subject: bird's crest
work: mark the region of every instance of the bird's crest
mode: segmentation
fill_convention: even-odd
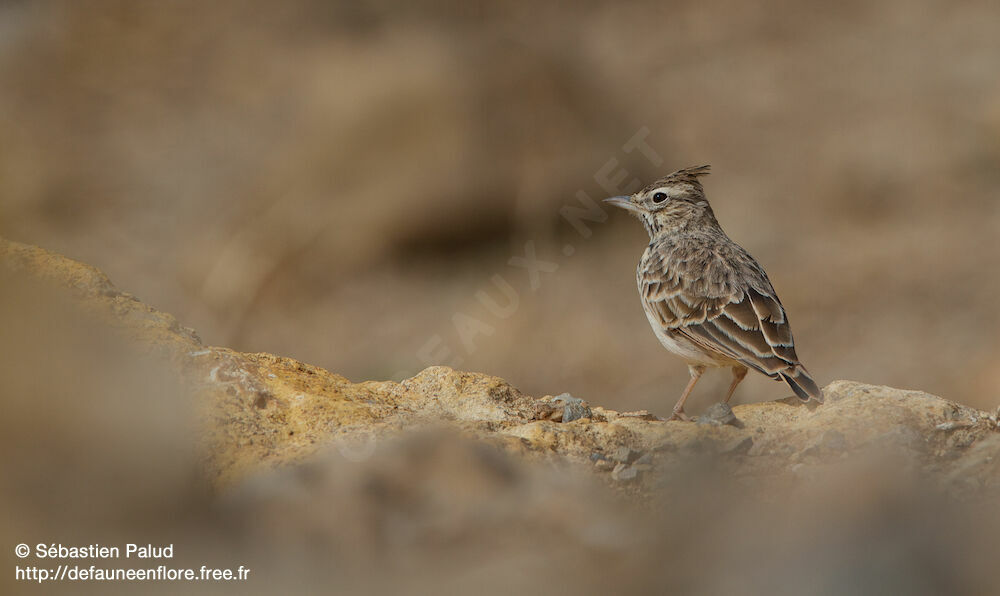
[[[706,165],[694,166],[681,169],[655,181],[643,189],[647,191],[660,187],[675,185],[689,184],[699,191],[704,191],[698,177],[710,174],[710,165]]]

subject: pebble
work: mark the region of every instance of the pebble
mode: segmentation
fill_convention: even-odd
[[[730,406],[722,401],[711,406],[703,415],[698,417],[696,423],[700,425],[711,425],[716,426],[731,425],[738,428],[743,428],[744,424],[734,415]]]
[[[642,455],[641,452],[634,450],[628,447],[618,447],[611,455],[611,460],[625,464],[630,464],[637,460]]]
[[[583,418],[592,418],[593,415],[590,408],[584,400],[574,397],[568,393],[563,393],[553,398],[554,402],[563,403],[563,409],[561,421],[564,423]]]
[[[948,432],[960,429],[968,428],[974,425],[970,423],[966,422],[958,422],[952,421],[939,424],[935,427],[936,430],[941,431]]]
[[[615,467],[616,463],[608,458],[602,453],[595,452],[591,454],[590,458],[598,471],[610,471]]]
[[[639,472],[635,467],[620,463],[615,466],[612,472],[612,478],[617,481],[622,482],[630,482],[634,481],[638,478]]]

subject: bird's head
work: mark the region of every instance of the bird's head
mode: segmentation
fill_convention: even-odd
[[[707,200],[699,177],[709,174],[710,165],[703,165],[678,170],[648,185],[634,194],[607,198],[606,202],[630,212],[641,220],[652,238],[660,234],[706,224],[718,225],[713,212]]]

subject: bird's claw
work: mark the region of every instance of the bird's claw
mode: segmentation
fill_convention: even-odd
[[[682,421],[689,422],[694,420],[689,416],[682,410],[675,410],[672,416],[667,421]]]

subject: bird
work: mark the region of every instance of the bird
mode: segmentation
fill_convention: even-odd
[[[643,308],[656,337],[668,351],[681,357],[688,365],[690,380],[673,409],[671,420],[692,420],[684,411],[685,402],[707,368],[731,368],[732,381],[725,398],[727,404],[750,368],[779,381],[784,380],[802,401],[824,401],[821,390],[797,357],[788,317],[763,267],[743,248],[729,238],[720,225],[706,197],[700,178],[710,173],[710,165],[682,168],[661,178],[632,194],[607,198],[605,202],[629,212],[643,223],[651,239],[637,266],[636,279]]]

